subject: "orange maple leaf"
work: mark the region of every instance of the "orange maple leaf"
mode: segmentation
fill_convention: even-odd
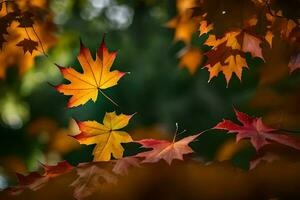
[[[67,107],[75,107],[84,104],[91,99],[95,102],[98,96],[98,92],[101,93],[113,103],[117,105],[114,101],[107,96],[102,90],[115,86],[118,82],[126,73],[115,70],[114,71],[110,71],[113,63],[116,57],[117,52],[109,52],[105,44],[103,36],[102,43],[98,49],[95,61],[93,58],[89,49],[84,46],[82,42],[81,43],[80,53],[77,57],[83,69],[83,74],[77,71],[70,67],[69,68],[65,68],[57,65],[59,68],[65,79],[69,80],[71,82],[69,84],[65,84],[59,85],[55,87],[58,91],[66,95],[70,95],[72,96],[68,103]]]
[[[180,60],[179,65],[181,68],[186,67],[192,75],[193,74],[196,72],[198,66],[202,63],[203,57],[203,55],[200,49],[196,48],[190,48],[186,50],[185,50],[181,56],[180,55]]]
[[[260,46],[262,39],[255,35],[243,30],[238,30],[234,31],[231,31],[225,34],[226,35],[218,40],[215,35],[210,35],[205,44],[214,48],[206,54],[208,61],[206,67],[210,73],[209,81],[214,77],[218,76],[219,72],[222,71],[225,76],[227,83],[227,87],[231,79],[233,73],[237,75],[240,80],[242,79],[242,70],[244,67],[248,68],[248,66],[245,57],[245,53],[249,52],[253,57],[258,57],[264,60],[262,53],[262,50]]]
[[[209,33],[212,29],[213,31],[213,24],[207,24],[209,23],[205,20],[201,20],[203,21],[200,21],[199,32],[200,32],[200,36],[203,34]]]
[[[202,3],[197,0],[177,0],[176,3],[178,14],[177,16],[167,22],[166,25],[169,28],[175,29],[174,41],[182,41],[186,44],[190,44],[193,34],[197,31],[201,16],[197,16],[195,13],[195,8],[198,8]]]

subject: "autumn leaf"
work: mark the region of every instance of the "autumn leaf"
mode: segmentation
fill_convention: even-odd
[[[39,43],[30,39],[25,39],[23,40],[18,43],[17,42],[17,46],[21,47],[23,48],[24,54],[28,51],[28,53],[29,51],[31,55],[33,51],[36,50],[37,50],[38,44]]]
[[[41,164],[44,170],[44,172],[43,176],[51,177],[55,177],[62,174],[63,173],[65,173],[73,169],[73,166],[68,163],[69,162],[63,161],[58,163],[56,163],[58,164],[53,166],[51,165]]]
[[[76,180],[72,182],[70,186],[74,187],[74,191],[73,196],[78,200],[84,199],[85,198],[89,196],[98,189],[102,186],[106,184],[116,184],[117,180],[117,176],[108,170],[98,166],[94,163],[80,163],[76,169],[78,176]]]
[[[58,66],[64,78],[71,82],[68,84],[64,84],[56,86],[57,91],[61,92],[65,95],[70,95],[72,96],[68,103],[67,107],[75,107],[84,104],[91,99],[95,102],[97,100],[98,92],[102,93],[105,97],[109,98],[104,93],[102,90],[115,86],[118,82],[126,73],[120,72],[116,70],[110,71],[117,54],[116,52],[109,52],[105,44],[103,36],[102,43],[98,49],[95,61],[93,58],[90,51],[81,43],[80,52],[77,57],[83,69],[83,74],[77,71],[70,67],[69,68],[65,68]]]
[[[253,58],[254,57],[258,57],[262,59],[264,59],[263,55],[262,54],[262,50],[260,46],[260,45],[262,41],[260,38],[255,36],[251,34],[249,34],[245,32],[244,35],[242,45],[242,51],[245,52],[250,52]]]
[[[196,6],[197,6],[198,2],[197,1],[199,0],[176,0],[176,7],[179,13],[185,12],[188,9],[190,9]]]
[[[183,50],[185,51],[180,56],[180,60],[179,65],[181,68],[186,67],[189,71],[192,75],[193,74],[196,72],[198,66],[202,63],[203,57],[202,51],[197,48],[188,48],[187,50]]]
[[[293,31],[298,28],[299,30],[299,25],[293,20],[285,18],[282,16],[282,12],[280,10],[275,13],[272,9],[271,11],[273,13],[266,13],[266,18],[269,23],[267,27],[269,31],[270,31],[274,34],[279,34],[280,37],[285,40],[289,40],[291,39],[290,36]]]
[[[72,170],[74,168],[70,164],[65,161],[61,162],[60,161],[57,165],[53,166],[42,164],[43,170],[44,168],[44,172],[45,173],[41,174],[37,172],[33,172],[26,176],[25,176],[21,174],[17,174],[17,176],[19,183],[17,186],[9,188],[8,190],[11,194],[16,195],[22,193],[25,189],[29,189],[35,191],[39,189],[45,185],[49,180],[51,178],[59,176],[68,172]]]
[[[190,44],[193,34],[197,31],[199,23],[199,19],[196,17],[194,17],[192,8],[197,5],[196,1],[192,0],[188,2],[187,0],[178,0],[177,3],[177,9],[179,10],[179,14],[175,17],[167,22],[166,25],[169,28],[175,29],[174,41],[182,41],[187,44]]]
[[[211,34],[206,41],[205,44],[213,48],[205,54],[208,59],[205,69],[206,67],[210,73],[209,80],[210,82],[213,77],[217,77],[220,72],[224,73],[226,80],[228,86],[233,73],[238,77],[241,82],[242,78],[242,72],[243,68],[249,68],[245,58],[245,53],[249,52],[254,57],[259,57],[264,60],[262,53],[262,50],[260,46],[262,40],[258,37],[245,31],[238,30],[226,33],[224,37],[217,39],[215,35]]]
[[[190,143],[196,139],[196,138],[202,133],[186,137],[176,142],[174,141],[161,140],[151,139],[145,139],[137,141],[135,141],[143,146],[141,147],[148,148],[152,148],[152,150],[140,153],[135,156],[137,157],[141,157],[145,159],[141,162],[144,163],[152,163],[157,162],[162,159],[165,160],[170,166],[174,159],[183,160],[183,155],[195,152],[189,147],[189,143]]]
[[[205,20],[201,20],[200,22],[200,26],[199,29],[200,35],[209,33],[209,32],[213,30],[213,24],[207,24],[209,23]]]
[[[139,159],[134,156],[129,156],[131,157],[126,157],[119,159],[115,161],[115,164],[112,170],[115,173],[121,175],[127,175],[129,167],[140,167],[139,160]]]
[[[118,130],[126,126],[129,122],[133,115],[126,115],[122,114],[118,115],[114,112],[109,112],[111,113],[106,113],[103,120],[103,124],[93,121],[78,122],[79,130],[80,128],[81,133],[73,137],[76,139],[82,144],[90,145],[91,144],[97,144],[93,152],[94,157],[94,161],[109,161],[111,158],[111,153],[115,159],[122,158],[124,149],[120,143],[127,143],[132,141],[131,136],[127,132]]]
[[[237,142],[243,139],[249,139],[252,144],[257,151],[261,149],[264,146],[271,143],[271,142],[275,142],[281,144],[300,150],[300,140],[297,138],[282,134],[277,134],[277,129],[274,129],[264,124],[261,118],[252,117],[239,111],[235,110],[236,116],[238,120],[243,124],[241,125],[237,124],[229,120],[224,120],[215,126],[214,129],[220,129],[228,131],[228,133],[236,133],[236,140]]]

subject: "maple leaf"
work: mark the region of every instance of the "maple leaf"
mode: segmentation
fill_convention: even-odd
[[[203,57],[203,55],[201,51],[197,48],[187,48],[189,49],[185,50],[184,51],[180,57],[179,67],[186,67],[189,71],[192,75],[193,74],[196,72],[198,66],[202,63]]]
[[[117,159],[122,158],[124,149],[120,143],[127,143],[132,141],[131,136],[127,132],[118,130],[126,126],[129,122],[133,115],[126,115],[122,114],[118,115],[114,112],[109,112],[111,113],[106,113],[103,120],[103,124],[93,121],[77,122],[81,133],[73,137],[78,140],[82,144],[87,144],[85,145],[93,144],[97,144],[93,152],[94,157],[94,161],[107,161],[111,159],[111,154]]]
[[[42,164],[43,170],[44,168],[44,173],[42,174],[36,173],[38,172],[33,172],[26,176],[16,173],[19,183],[19,185],[8,189],[9,192],[14,195],[17,195],[24,191],[25,189],[29,189],[35,191],[39,189],[45,185],[49,180],[51,178],[59,176],[68,172],[72,170],[74,168],[70,164],[65,161],[61,162],[60,161],[57,165],[53,166]]]
[[[243,38],[242,47],[242,51],[245,52],[250,52],[253,58],[254,57],[258,57],[264,59],[262,54],[262,50],[260,46],[260,45],[262,41],[261,39],[245,32]]]
[[[280,37],[286,40],[290,40],[290,36],[294,29],[299,28],[299,25],[293,20],[285,18],[282,16],[282,12],[280,10],[276,13],[272,10],[269,11],[273,13],[266,13],[266,18],[269,23],[268,27],[267,25],[268,30],[272,31],[274,33],[279,33]]]
[[[146,158],[141,162],[144,163],[152,163],[157,162],[162,159],[164,160],[170,165],[171,163],[174,159],[183,160],[183,155],[195,152],[187,145],[196,139],[196,138],[202,133],[186,137],[176,142],[174,141],[161,140],[151,139],[145,139],[137,141],[135,141],[143,146],[141,147],[148,148],[152,148],[152,150],[140,153],[135,156],[137,157],[141,157]]]
[[[279,130],[266,126],[263,122],[261,118],[252,117],[237,110],[235,110],[236,116],[238,120],[243,124],[241,125],[237,124],[229,120],[224,120],[215,126],[214,129],[220,129],[228,131],[228,133],[236,133],[236,140],[237,142],[243,139],[250,139],[251,143],[258,152],[262,147],[272,142],[276,142],[300,150],[300,141],[296,138],[287,135],[274,133]]]
[[[121,175],[127,175],[128,173],[128,168],[132,166],[136,167],[140,167],[139,160],[134,156],[129,156],[131,157],[126,157],[119,159],[116,161],[114,166],[112,170],[115,173]]]
[[[24,54],[28,51],[28,53],[29,51],[31,55],[35,49],[36,50],[37,50],[38,44],[39,43],[30,39],[25,39],[23,40],[16,44],[18,45],[15,45],[23,48]]]
[[[187,9],[176,17],[167,22],[166,26],[169,28],[175,29],[174,41],[182,41],[186,43],[186,44],[190,44],[192,36],[197,30],[198,26],[198,22],[199,23],[197,19],[193,17],[193,11],[189,9]]]
[[[74,187],[74,191],[73,195],[76,199],[80,200],[85,198],[87,197],[97,190],[97,189],[105,184],[116,184],[117,182],[117,177],[112,173],[106,169],[101,168],[94,163],[80,163],[76,169],[78,176],[78,178],[73,182],[72,182],[70,186]]]
[[[209,82],[214,77],[218,76],[219,72],[222,71],[225,76],[228,87],[228,85],[234,72],[241,81],[242,79],[242,68],[249,68],[245,58],[245,53],[250,52],[253,57],[259,57],[263,59],[262,51],[260,45],[262,41],[259,37],[242,30],[238,30],[236,31],[231,31],[225,34],[226,35],[218,40],[215,35],[210,35],[204,44],[214,47],[205,54],[208,58],[205,68],[207,68],[210,73]]]
[[[197,0],[176,0],[176,7],[179,13],[185,12],[188,9],[190,9],[196,6],[197,6],[198,3]]]
[[[42,166],[44,170],[44,172],[43,176],[51,177],[55,177],[62,174],[63,173],[65,173],[73,169],[73,166],[71,165],[66,161],[61,161],[63,162],[56,163],[58,164],[53,166],[51,165],[46,165],[41,163]]]
[[[241,80],[242,74],[242,68],[245,67],[247,68],[247,65],[246,60],[239,55],[233,56],[234,55],[230,55],[225,61],[224,63],[226,64],[222,65],[221,64],[220,62],[211,67],[205,66],[209,68],[210,75],[209,80],[210,82],[213,77],[218,76],[219,72],[222,71],[225,76],[227,83],[227,87],[228,85],[233,73],[235,73],[237,77]]]
[[[205,20],[201,20],[200,23],[200,25],[199,29],[200,35],[208,33],[212,30],[213,30],[213,24],[207,24],[209,23]]]
[[[111,99],[104,94],[102,90],[115,86],[118,82],[126,73],[120,72],[116,70],[110,71],[113,63],[116,57],[117,52],[109,52],[105,44],[103,36],[102,43],[98,49],[95,60],[92,59],[91,52],[81,42],[81,46],[79,55],[77,57],[83,69],[83,73],[80,73],[70,67],[69,68],[65,68],[58,66],[65,79],[69,80],[71,82],[69,84],[65,84],[59,85],[55,87],[58,91],[66,95],[70,95],[72,96],[67,105],[69,108],[85,104],[85,103],[91,99],[95,102],[97,100],[98,92],[102,93],[103,95],[114,103]]]

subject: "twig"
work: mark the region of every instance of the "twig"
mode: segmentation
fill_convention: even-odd
[[[31,39],[30,35],[29,35],[27,30],[25,26],[24,28],[29,40],[31,40]]]
[[[32,29],[38,40],[42,49],[43,54],[47,57],[48,57],[48,56],[45,51],[41,40],[37,33],[36,32],[34,27],[32,24]]]

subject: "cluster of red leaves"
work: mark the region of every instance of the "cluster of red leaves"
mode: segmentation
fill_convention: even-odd
[[[33,172],[26,176],[17,173],[17,177],[19,181],[19,185],[8,189],[8,192],[13,195],[21,194],[25,189],[29,189],[35,191],[44,186],[51,178],[59,176],[69,172],[75,168],[78,177],[69,185],[75,189],[73,194],[76,199],[84,199],[100,188],[112,184],[116,184],[118,180],[118,176],[123,176],[127,174],[130,167],[140,167],[141,163],[152,163],[157,162],[162,159],[171,164],[172,160],[177,159],[183,160],[183,155],[190,153],[194,151],[187,145],[200,135],[199,134],[187,137],[176,142],[175,141],[171,142],[163,140],[148,139],[137,141],[136,142],[141,144],[147,148],[152,148],[152,150],[140,153],[134,156],[121,158],[117,160],[113,160],[106,162],[98,162],[82,163],[75,167],[71,166],[65,161],[59,163],[55,166],[42,165],[44,172],[43,174]]]

